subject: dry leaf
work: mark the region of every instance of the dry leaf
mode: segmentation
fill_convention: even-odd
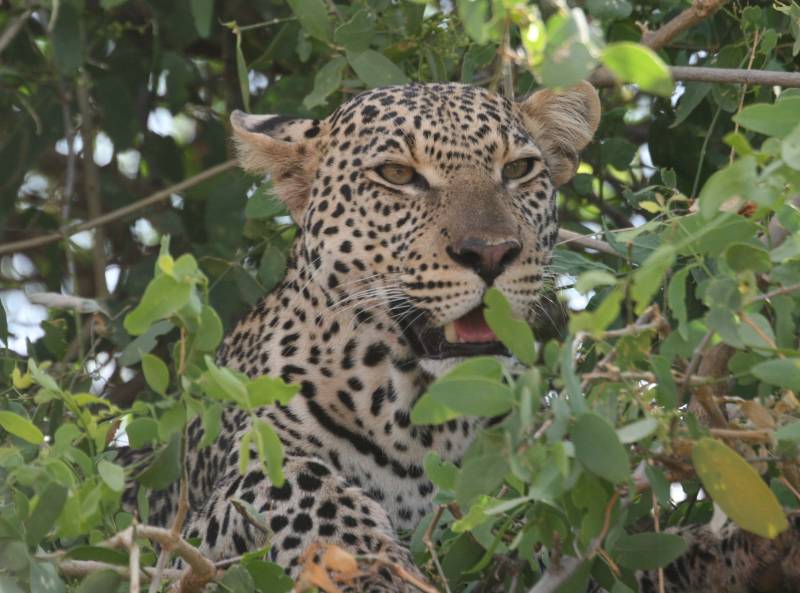
[[[748,401],[743,401],[740,405],[741,409],[747,417],[757,428],[764,429],[775,429],[775,421],[768,409],[767,409],[758,402],[753,400]]]

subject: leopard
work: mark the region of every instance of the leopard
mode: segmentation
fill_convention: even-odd
[[[518,101],[480,87],[457,83],[412,84],[371,89],[352,97],[323,119],[233,112],[230,117],[233,141],[240,165],[246,172],[267,177],[298,229],[284,279],[243,316],[225,338],[217,362],[251,377],[270,375],[300,386],[290,402],[262,407],[255,414],[273,428],[284,448],[284,483],[271,483],[254,450],[242,473],[238,445],[253,420],[242,410],[226,409],[221,419],[222,431],[210,446],[199,447],[205,431],[199,419],[188,424],[185,460],[190,508],[184,531],[211,560],[237,557],[269,544],[270,558],[295,579],[302,571],[304,555],[318,543],[333,544],[358,557],[381,557],[422,578],[400,534],[413,530],[432,509],[436,490],[422,467],[428,451],[456,465],[483,428],[486,420],[461,417],[436,426],[413,424],[410,411],[430,384],[462,362],[477,356],[496,357],[508,365],[513,359],[484,319],[484,296],[491,287],[503,293],[516,317],[533,323],[558,235],[557,190],[576,175],[582,150],[591,142],[601,120],[598,91],[587,82],[561,90],[541,89]],[[746,592],[800,559],[799,551],[731,528],[714,534],[702,525],[681,530],[689,550],[662,572],[664,592]],[[354,590],[378,593],[416,590],[387,565],[361,576]],[[168,526],[176,513],[178,489],[175,484],[151,495],[151,521]],[[639,590],[648,593],[660,590],[656,571],[638,572]],[[234,506],[241,500],[266,518],[268,534]],[[125,495],[135,502],[135,484]]]

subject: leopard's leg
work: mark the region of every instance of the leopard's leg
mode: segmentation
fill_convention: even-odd
[[[204,508],[191,516],[185,531],[187,538],[201,538],[200,549],[212,560],[231,558],[269,545],[271,558],[296,579],[302,569],[301,555],[314,544],[335,544],[358,558],[380,557],[419,577],[408,552],[398,540],[385,510],[359,488],[347,485],[328,465],[313,457],[288,455],[283,467],[286,482],[280,487],[272,486],[256,461],[252,462],[249,471],[242,476],[234,467],[211,494]],[[414,590],[392,574],[384,563],[377,563],[357,584],[356,589],[367,592],[399,591]],[[233,501],[238,499],[248,502],[267,520],[271,534],[266,534],[235,508]]]
[[[686,553],[664,569],[665,593],[794,593],[800,591],[800,512],[789,516],[791,527],[773,540],[768,540],[745,531],[730,523],[717,533],[712,532],[706,525],[700,525],[668,530],[682,536],[690,547]],[[648,571],[639,575],[639,588],[642,593],[656,593],[658,589],[658,571]]]

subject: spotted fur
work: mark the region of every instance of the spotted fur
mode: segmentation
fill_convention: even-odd
[[[562,92],[543,91],[518,104],[480,88],[451,83],[383,88],[361,93],[323,120],[233,114],[231,120],[240,161],[247,171],[270,175],[276,193],[286,204],[301,230],[285,280],[242,319],[225,340],[219,361],[250,376],[270,374],[300,385],[300,394],[287,405],[262,408],[257,414],[273,426],[286,448],[285,485],[273,486],[254,461],[243,476],[238,469],[238,441],[248,428],[249,416],[233,409],[223,413],[221,436],[209,447],[197,448],[204,431],[197,420],[190,425],[187,452],[191,509],[186,535],[201,539],[201,549],[212,558],[233,557],[265,545],[266,535],[235,510],[232,500],[243,499],[269,518],[273,559],[296,577],[301,553],[314,541],[332,542],[355,553],[382,553],[415,571],[396,531],[413,529],[430,508],[435,489],[423,473],[422,460],[428,450],[457,463],[478,429],[472,420],[454,420],[441,426],[415,426],[410,423],[410,408],[434,377],[450,368],[459,357],[438,359],[419,352],[403,325],[423,319],[432,328],[440,327],[479,306],[490,283],[506,295],[516,315],[532,321],[557,233],[555,188],[573,177],[580,151],[590,140],[599,122],[599,100],[588,83]],[[504,253],[489,274],[472,259],[458,256],[453,247],[478,241],[485,245],[514,244],[513,258]],[[418,175],[412,184],[396,186],[382,179],[375,169],[388,162],[412,166]],[[152,499],[153,519],[166,525],[174,512],[175,485]],[[383,570],[361,583],[366,591],[405,591],[405,585]],[[521,158],[531,159],[531,171],[521,180],[503,180],[503,165]],[[676,569],[674,580],[668,572],[668,591],[696,591],[685,571]],[[643,590],[652,590],[652,575],[643,575]]]

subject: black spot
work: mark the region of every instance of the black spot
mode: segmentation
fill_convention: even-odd
[[[376,342],[368,346],[363,357],[363,362],[366,366],[371,367],[376,366],[385,359],[388,354],[389,349],[388,349],[387,345],[381,342]]]
[[[334,519],[337,513],[337,508],[335,504],[330,501],[325,501],[317,510],[317,516],[321,518],[330,519]]]
[[[282,549],[287,550],[292,549],[298,547],[301,543],[301,539],[296,537],[290,536],[285,539],[282,544]]]
[[[293,531],[300,533],[304,533],[312,529],[313,523],[309,515],[303,513],[299,513],[295,518],[292,524]]]
[[[270,525],[272,531],[276,533],[280,531],[287,526],[289,521],[285,516],[281,515],[276,515],[271,518]]]
[[[283,486],[279,487],[273,486],[270,489],[270,498],[276,500],[280,500],[285,501],[290,499],[292,495],[292,489],[291,485],[289,481],[285,481]]]
[[[297,479],[297,483],[300,488],[305,491],[312,492],[319,490],[322,484],[321,480],[316,477],[303,472],[298,475]]]
[[[206,532],[206,542],[210,548],[215,545],[219,531],[219,524],[215,516],[212,516],[208,524]]]

